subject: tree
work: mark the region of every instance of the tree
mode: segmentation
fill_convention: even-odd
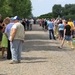
[[[9,0],[2,0],[4,1],[0,3],[2,3],[0,10],[1,15],[2,13],[3,18],[8,16],[11,15],[12,15],[12,10],[10,6],[9,8]]]
[[[0,7],[2,7],[4,2],[4,0],[0,0]]]
[[[52,8],[52,12],[54,17],[56,17],[60,16],[61,18],[62,14],[62,6],[60,4],[58,5],[55,4]]]
[[[31,13],[32,9],[32,5],[30,0],[0,0],[0,12],[3,16],[4,17],[9,16],[13,16],[17,15],[21,18],[28,17]]]
[[[53,14],[51,12],[46,14],[41,15],[38,17],[36,18],[53,18]]]
[[[13,15],[17,15],[22,18],[24,17],[28,17],[31,13],[32,8],[31,1],[29,0],[14,0],[10,1],[10,7],[12,7],[12,9]]]
[[[52,12],[50,13],[44,14],[39,16],[39,18],[55,18],[59,17],[67,19],[72,18],[74,21],[75,19],[75,4],[65,4],[65,6],[63,8],[60,4],[58,5],[55,4],[52,8]]]

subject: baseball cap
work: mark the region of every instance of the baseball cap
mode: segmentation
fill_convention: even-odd
[[[11,19],[13,20],[20,20],[18,16],[16,16]]]

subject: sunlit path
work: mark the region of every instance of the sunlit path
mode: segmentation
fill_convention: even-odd
[[[70,49],[68,46],[68,45],[65,44],[66,46],[65,45],[63,49],[58,49],[59,44],[60,46],[60,41],[56,40],[49,40],[48,33],[48,31],[44,31],[39,25],[33,25],[33,30],[31,31],[26,31],[25,42],[23,45],[22,58],[22,60],[20,64],[16,64],[12,65],[8,63],[10,63],[10,60],[3,59],[5,60],[0,59],[0,75],[75,75],[75,51]]]

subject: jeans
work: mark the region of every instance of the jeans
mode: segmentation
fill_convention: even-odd
[[[72,37],[70,36],[65,35],[64,40],[71,41],[72,41]]]
[[[54,30],[52,29],[50,30],[49,31],[49,37],[51,40],[53,36],[53,39],[55,39],[54,32]]]
[[[12,59],[12,60],[16,61],[20,61],[21,59],[22,46],[22,41],[20,40],[12,40],[14,41],[10,42],[11,47]]]
[[[30,24],[30,30],[32,30],[32,24]]]

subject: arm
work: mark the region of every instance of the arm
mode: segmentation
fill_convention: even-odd
[[[64,36],[65,38],[66,29],[64,29]]]
[[[11,31],[10,42],[12,42],[13,41],[16,31],[15,27],[14,29],[13,27]]]

